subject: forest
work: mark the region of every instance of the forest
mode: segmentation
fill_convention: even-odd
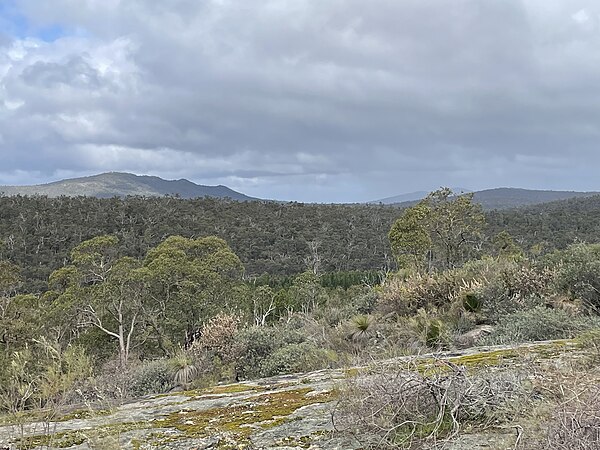
[[[519,209],[484,213],[469,194],[455,197],[449,189],[441,189],[414,206],[402,210],[378,205],[320,205],[133,197],[121,199],[18,197],[0,197],[0,412],[16,421],[38,410],[55,417],[67,405],[114,402],[181,389],[198,389],[220,383],[334,367],[345,367],[398,356],[484,345],[509,344],[590,336],[600,327],[600,246],[599,241],[600,197],[572,200]]]
[[[102,199],[90,197],[56,197],[0,196],[0,257],[20,266],[23,279],[22,289],[30,293],[40,293],[46,289],[48,278],[52,271],[65,265],[73,248],[84,241],[100,235],[113,235],[118,238],[119,255],[139,258],[169,236],[198,237],[215,236],[225,240],[244,265],[246,276],[292,276],[316,266],[319,273],[394,270],[396,263],[386,235],[401,211],[395,207],[379,205],[339,205],[263,202],[241,202],[213,199],[146,198],[136,197]],[[481,245],[490,252],[493,237],[505,229],[523,249],[546,253],[556,249],[563,249],[575,242],[596,243],[600,235],[600,195],[514,209],[487,212]]]

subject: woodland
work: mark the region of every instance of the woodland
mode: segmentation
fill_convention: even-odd
[[[379,205],[329,205],[166,198],[92,198],[0,197],[0,412],[14,421],[40,410],[52,415],[69,405],[115,402],[182,389],[200,389],[220,383],[327,368],[346,367],[399,356],[470,347],[586,337],[586,342],[599,342],[600,272],[600,196],[503,211],[483,212],[470,195],[454,196],[449,189],[440,189],[413,207],[401,209]],[[448,431],[445,420],[468,420],[460,415],[442,416],[435,410],[431,422],[426,416],[418,426],[413,423],[405,446],[406,425],[395,425],[390,417],[378,418],[368,425],[353,417],[351,427],[384,434],[377,446],[421,448],[425,439]],[[355,396],[347,410],[361,411]],[[475,423],[490,419],[486,417],[467,418]],[[376,431],[371,425],[385,423]]]

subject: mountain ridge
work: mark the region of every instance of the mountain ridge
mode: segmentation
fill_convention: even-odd
[[[240,201],[258,200],[223,185],[211,186],[196,184],[186,179],[168,180],[156,176],[144,175],[139,175],[123,172],[106,172],[100,174],[83,177],[65,179],[43,184],[19,186],[0,186],[0,194],[11,196],[18,195],[44,195],[49,197],[72,196],[85,196],[103,198],[133,196],[156,197],[154,196],[174,195],[184,198],[198,198],[202,197],[227,198]]]
[[[482,205],[483,209],[487,210],[500,209],[509,209],[577,198],[591,197],[600,194],[600,192],[594,191],[582,192],[584,191],[567,191],[541,190],[507,187],[501,187],[497,188],[489,189],[471,192],[473,195],[473,201]],[[414,205],[427,196],[426,194],[420,198],[405,201],[395,202],[388,201],[402,196],[389,197],[373,203],[381,203],[387,205],[399,207],[408,207]]]

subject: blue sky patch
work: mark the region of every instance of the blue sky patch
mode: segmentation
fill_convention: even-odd
[[[32,38],[36,38],[47,42],[51,42],[68,34],[66,29],[58,24],[46,27],[40,27],[34,26],[22,12],[18,8],[14,0],[0,0],[0,29],[5,34],[14,38],[22,39],[27,37]]]

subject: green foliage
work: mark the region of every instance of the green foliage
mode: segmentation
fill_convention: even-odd
[[[449,339],[447,327],[444,322],[440,319],[422,309],[417,314],[409,319],[409,325],[414,331],[422,343],[426,346],[431,348],[435,348],[446,345],[448,343]]]
[[[32,346],[11,354],[6,360],[7,364],[0,389],[0,409],[16,414],[32,408],[48,408],[52,414],[54,408],[63,404],[66,394],[78,383],[83,381],[91,375],[92,365],[91,361],[82,348],[73,346],[63,350],[58,343],[41,338],[35,341]]]
[[[141,276],[148,287],[151,307],[155,312],[152,318],[152,326],[163,346],[168,346],[167,350],[173,350],[174,343],[189,344],[192,336],[203,322],[220,311],[234,306],[231,298],[235,288],[241,281],[243,267],[239,259],[222,239],[211,237],[196,239],[189,239],[178,236],[172,236],[150,251],[144,261]]]
[[[240,332],[236,337],[236,342],[238,349],[238,358],[236,358],[236,373],[239,378],[256,378],[262,376],[261,363],[274,352],[278,345],[276,333],[274,329],[269,327],[252,327]]]
[[[467,291],[462,294],[462,304],[464,308],[467,312],[476,313],[480,311],[483,305],[483,301],[477,292]]]
[[[169,363],[172,367],[174,372],[173,379],[174,383],[185,388],[199,376],[199,370],[194,364],[192,357],[184,351],[181,350],[169,360]]]
[[[541,305],[529,310],[516,312],[502,317],[494,330],[484,341],[488,344],[507,344],[567,338],[572,338],[586,331],[600,327],[600,319],[596,317],[589,317],[574,315],[566,311],[558,309],[550,309]]]
[[[2,255],[25,263],[22,271],[10,262],[0,262],[0,390],[9,401],[3,407],[17,409],[60,403],[76,387],[90,397],[124,398],[166,391],[175,385],[199,385],[238,377],[251,378],[313,369],[450,345],[452,337],[481,325],[498,325],[490,343],[570,336],[597,325],[595,318],[581,316],[581,303],[589,307],[589,312],[600,306],[600,245],[577,244],[550,255],[520,254],[516,242],[529,246],[523,236],[492,228],[496,238],[483,239],[483,217],[470,196],[453,197],[448,190],[440,190],[403,214],[389,232],[394,253],[406,267],[396,274],[377,270],[389,262],[385,231],[399,211],[388,208],[275,205],[153,199],[143,202],[138,199],[80,199],[78,204],[94,224],[92,230],[84,229],[73,200],[14,199],[15,205],[56,206],[60,212],[72,212],[75,218],[62,228],[49,230],[43,220],[38,227],[14,214],[14,205],[0,210],[0,235],[10,228],[1,219],[13,219],[32,234],[14,240],[7,235]],[[324,242],[319,249],[320,264],[332,272],[304,271],[313,243]],[[50,267],[57,268],[49,277],[47,288],[35,280]],[[266,275],[246,278],[242,260],[253,268]],[[85,382],[93,356],[98,375]],[[39,253],[30,252],[35,238],[39,239]],[[34,286],[42,295],[23,295]],[[494,255],[475,260],[485,249]]]
[[[398,259],[399,267],[407,266],[419,269],[425,268],[425,257],[432,248],[433,242],[429,228],[429,223],[433,214],[431,207],[426,202],[422,202],[415,206],[406,209],[400,218],[395,221],[388,235],[392,250]]]
[[[409,261],[411,266],[419,270],[425,269],[430,271],[434,268],[451,269],[461,265],[474,255],[482,242],[485,217],[479,205],[473,203],[473,194],[455,195],[449,188],[443,188],[430,194],[422,201],[415,206],[408,208],[392,227],[389,234],[389,238],[392,249],[399,259],[400,267],[405,266]]]
[[[126,385],[125,389],[126,395],[130,395],[134,397],[138,397],[147,395],[164,393],[172,388],[174,379],[173,367],[168,359],[160,359],[147,362],[133,368],[127,375]]]
[[[317,348],[314,344],[307,342],[303,342],[298,344],[292,344],[281,347],[268,356],[260,365],[260,376],[268,376],[311,371],[320,368],[327,367],[334,357],[331,352],[321,348]]]
[[[352,318],[350,322],[352,329],[350,336],[354,341],[359,341],[364,339],[368,337],[371,333],[373,326],[373,317],[366,315],[357,315]]]
[[[295,279],[290,290],[292,301],[292,311],[301,311],[305,313],[312,311],[325,302],[325,294],[320,282],[319,276],[310,271],[299,274]]]
[[[503,230],[492,238],[492,242],[496,255],[502,258],[515,259],[521,258],[523,255],[523,250],[516,243],[513,238],[507,230]]]
[[[569,296],[573,299],[581,300],[589,307],[597,311],[600,310],[600,244],[589,245],[583,244],[575,244],[560,252],[556,252],[548,257],[549,263],[557,267],[556,285],[559,291]]]

